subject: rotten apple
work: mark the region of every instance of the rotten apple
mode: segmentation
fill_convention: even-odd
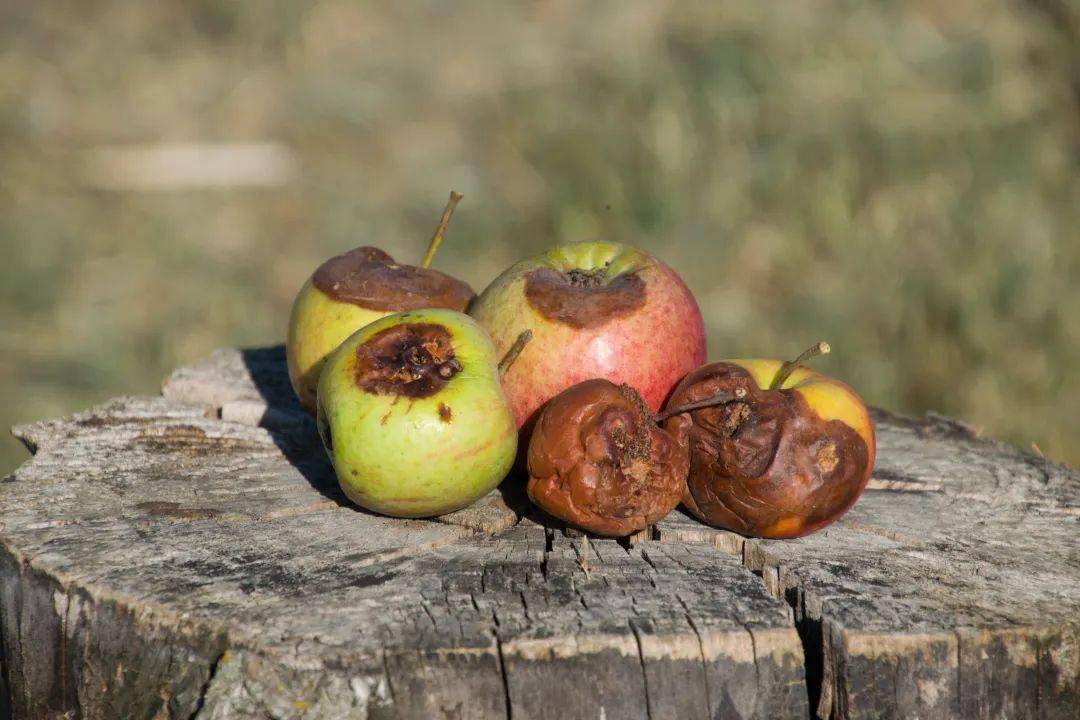
[[[604,536],[622,536],[637,532],[665,517],[685,494],[689,460],[686,432],[680,430],[691,421],[684,415],[702,404],[672,408],[655,417],[648,409],[642,397],[632,387],[594,378],[564,390],[543,407],[533,430],[528,449],[528,495],[535,504],[550,515],[588,531]],[[731,394],[720,393],[707,400],[710,404],[738,401],[743,392]],[[669,418],[667,428],[661,428],[657,422]]]
[[[490,491],[505,477],[516,456],[518,434],[500,383],[493,345],[482,328],[470,316],[444,309],[425,309],[386,316],[354,333],[330,356],[319,382],[317,425],[341,486],[348,498],[364,508],[396,517],[426,517],[444,514],[467,506]]]
[[[320,374],[327,357],[350,335],[377,319],[396,312],[430,308],[444,308],[463,312],[474,296],[471,287],[465,283],[428,267],[441,241],[455,206],[462,196],[452,192],[424,259],[419,266],[399,264],[387,253],[375,247],[360,247],[329,259],[320,266],[303,286],[293,304],[288,331],[286,351],[290,380],[302,405],[311,412],[315,411],[316,390]]]
[[[874,428],[864,403],[846,384],[801,366],[804,361],[829,349],[821,342],[792,362],[769,359],[729,360],[708,364],[688,374],[674,391],[668,403],[682,406],[722,394],[742,393],[738,401],[700,408],[667,421],[667,428],[689,446],[690,466],[684,505],[703,522],[751,536],[770,538],[789,538],[805,535],[832,523],[855,503],[869,479],[875,456]]]
[[[584,242],[557,246],[538,256],[513,265],[488,286],[474,303],[471,313],[491,335],[499,352],[506,352],[522,327],[532,328],[534,339],[503,380],[519,428],[528,425],[545,402],[574,384],[598,377],[635,388],[652,412],[659,409],[673,386],[688,372],[705,361],[705,334],[699,307],[687,287],[673,270],[648,253],[618,243]]]

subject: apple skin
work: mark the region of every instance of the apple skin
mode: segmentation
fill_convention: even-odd
[[[499,380],[494,347],[483,329],[470,317],[452,310],[424,309],[390,315],[373,322],[349,337],[328,359],[319,383],[317,424],[345,495],[356,504],[378,513],[405,518],[438,516],[466,507],[496,487],[509,472],[517,451],[517,431]],[[454,355],[462,368],[432,395],[420,397],[372,392],[361,388],[357,383],[358,348],[391,327],[425,324],[438,325],[448,331]]]
[[[370,309],[351,303],[334,300],[314,286],[313,281],[309,278],[298,294],[291,311],[286,344],[286,354],[289,376],[300,403],[310,412],[314,412],[318,382],[323,366],[331,352],[354,332],[391,312]]]
[[[705,361],[705,333],[700,310],[691,292],[673,270],[648,253],[618,243],[584,242],[557,246],[508,268],[480,294],[469,311],[493,338],[497,354],[505,353],[524,329],[531,329],[534,337],[502,378],[518,427],[530,426],[542,404],[567,388],[595,377],[633,386],[653,412],[658,410],[678,380]],[[541,312],[526,294],[530,273],[544,268],[564,274],[576,269],[603,274],[598,293],[622,277],[635,276],[645,296],[637,307],[592,319],[581,327]]]
[[[691,424],[676,428],[677,417],[669,419],[664,426],[675,432],[689,432],[691,465],[684,505],[703,522],[751,536],[775,539],[801,537],[831,524],[855,504],[871,475],[877,446],[872,420],[862,399],[845,383],[804,367],[797,367],[774,393],[791,393],[790,404],[810,422],[793,421],[786,425],[773,456],[763,455],[768,443],[746,444],[748,465],[766,457],[770,463],[757,477],[719,471],[723,461],[714,440],[702,439],[703,413],[717,413],[716,409],[688,412]],[[777,359],[732,359],[706,365],[687,375],[672,393],[669,406],[705,399],[715,391],[709,379],[727,375],[732,367],[750,374],[746,380],[757,387],[748,394],[767,390],[785,362]],[[810,454],[824,442],[838,440],[840,462],[836,466],[847,475],[831,475],[812,462]],[[727,382],[725,389],[733,389],[738,383]],[[768,427],[771,421],[766,417],[761,427]]]

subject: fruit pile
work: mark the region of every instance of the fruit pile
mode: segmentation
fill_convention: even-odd
[[[705,330],[696,300],[675,272],[650,254],[617,243],[587,242],[562,245],[511,266],[477,297],[467,284],[429,268],[460,195],[453,192],[420,266],[403,265],[378,248],[361,247],[324,262],[302,288],[292,308],[287,345],[289,376],[302,405],[316,414],[319,432],[345,495],[363,508],[397,517],[433,517],[466,507],[499,485],[520,457],[528,469],[528,498],[549,515],[598,535],[628,536],[663,518],[680,503],[705,523],[752,536],[787,539],[813,532],[835,520],[855,503],[869,478],[875,455],[874,429],[864,403],[847,385],[803,367],[806,360],[829,351],[821,342],[794,360],[740,359],[705,364]]]

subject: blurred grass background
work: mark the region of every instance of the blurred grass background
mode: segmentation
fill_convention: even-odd
[[[835,350],[819,367],[846,379],[872,403],[912,414],[934,409],[1054,458],[1080,465],[1080,58],[1080,10],[1068,0],[748,3],[640,0],[443,3],[282,2],[71,0],[0,5],[0,425],[63,414],[119,393],[152,393],[171,367],[198,359],[216,346],[281,341],[293,293],[322,258],[359,244],[380,245],[403,261],[417,261],[451,187],[466,194],[436,265],[480,288],[509,262],[559,241],[609,237],[655,251],[685,276],[708,319],[711,356],[793,355],[815,340],[828,339]],[[175,142],[264,143],[279,164],[231,186],[152,188],[94,160],[100,149]],[[15,467],[24,451],[6,435],[0,447],[0,471]]]

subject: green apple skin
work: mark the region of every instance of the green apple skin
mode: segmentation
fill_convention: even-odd
[[[318,425],[343,491],[351,501],[371,511],[397,517],[432,517],[464,508],[495,488],[509,472],[517,451],[517,429],[499,379],[495,347],[483,329],[471,318],[459,312],[440,309],[423,309],[388,315],[364,327],[344,341],[328,358],[318,385]],[[361,388],[356,382],[357,349],[379,332],[403,324],[437,324],[449,331],[454,354],[462,369],[428,398],[370,392]]]
[[[380,318],[393,312],[370,309],[352,303],[335,300],[318,289],[310,277],[298,294],[291,311],[286,344],[286,355],[289,376],[298,398],[303,406],[310,411],[314,411],[319,377],[328,355],[353,333]]]

